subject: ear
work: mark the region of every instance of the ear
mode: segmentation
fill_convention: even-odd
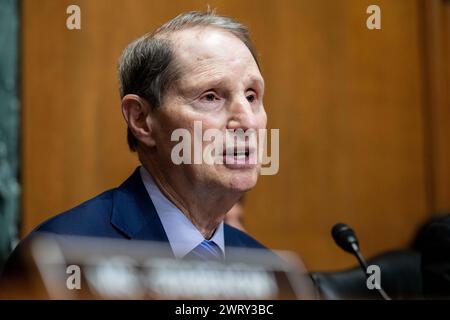
[[[148,147],[152,147],[156,145],[156,143],[153,137],[151,107],[146,100],[134,94],[128,94],[123,97],[122,102],[122,112],[129,129],[136,138],[138,140],[143,144]]]

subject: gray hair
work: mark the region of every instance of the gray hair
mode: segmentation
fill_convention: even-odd
[[[121,98],[128,94],[135,94],[147,100],[151,107],[156,108],[161,105],[164,94],[171,85],[179,77],[179,73],[174,56],[174,50],[171,41],[165,36],[177,31],[197,27],[213,27],[221,29],[231,33],[241,40],[248,47],[259,68],[257,56],[249,34],[248,28],[232,18],[223,16],[216,15],[214,11],[208,9],[208,12],[189,12],[183,13],[159,27],[156,31],[145,35],[134,41],[125,48],[119,61],[119,68],[120,94]],[[129,128],[127,130],[127,139],[130,150],[135,152],[138,145],[138,141],[134,136]]]

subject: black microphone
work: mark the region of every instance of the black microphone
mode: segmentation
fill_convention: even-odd
[[[368,278],[367,269],[368,267],[366,262],[360,251],[359,244],[358,240],[354,231],[350,227],[343,223],[338,223],[333,226],[332,231],[332,236],[335,242],[339,247],[345,251],[355,255],[367,279]],[[384,300],[392,300],[386,293],[381,286],[381,284],[378,284],[380,287],[379,291]]]

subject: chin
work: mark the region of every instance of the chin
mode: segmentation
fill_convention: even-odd
[[[249,171],[238,172],[234,172],[230,173],[229,178],[228,184],[227,184],[229,188],[235,191],[241,192],[245,192],[250,190],[251,189],[256,185],[258,177],[258,174],[256,170],[247,170]]]

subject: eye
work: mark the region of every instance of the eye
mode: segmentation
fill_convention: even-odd
[[[214,101],[219,99],[216,94],[212,92],[209,92],[205,94],[200,98],[201,101],[210,102],[214,102]]]
[[[249,94],[247,94],[246,99],[251,103],[255,101],[256,99],[256,95],[253,93]]]
[[[211,102],[215,100],[215,95],[211,93],[210,93],[204,96],[205,101],[206,100]]]

